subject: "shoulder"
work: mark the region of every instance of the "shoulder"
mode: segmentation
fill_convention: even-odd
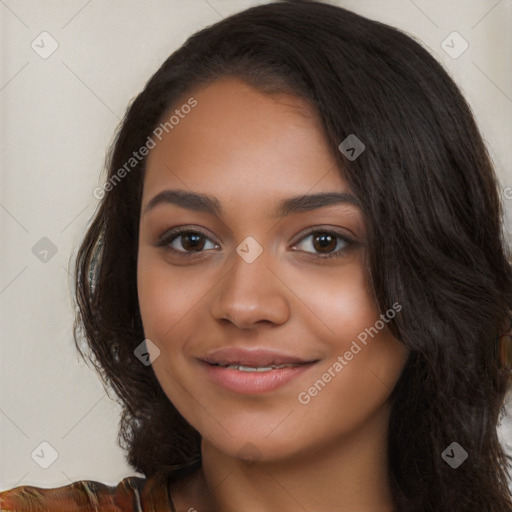
[[[151,512],[159,510],[171,510],[168,492],[166,475],[159,474],[148,479],[135,476],[129,476],[113,486],[90,480],[80,480],[68,485],[54,488],[43,488],[26,485],[20,486],[0,492],[0,511],[13,512],[50,512],[54,511],[85,512],[94,512],[100,510],[104,512]]]

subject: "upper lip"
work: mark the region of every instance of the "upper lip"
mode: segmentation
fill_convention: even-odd
[[[287,364],[302,364],[316,362],[316,359],[305,359],[295,356],[283,353],[265,349],[249,349],[233,347],[224,347],[226,348],[217,349],[210,352],[205,356],[201,360],[211,364],[229,365],[234,364],[256,367],[261,366]]]

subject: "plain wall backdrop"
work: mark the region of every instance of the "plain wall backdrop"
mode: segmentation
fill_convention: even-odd
[[[114,484],[126,476],[138,474],[126,464],[123,453],[116,443],[120,407],[108,398],[97,375],[78,356],[73,341],[72,264],[78,246],[98,203],[92,191],[104,182],[104,156],[128,104],[171,52],[178,48],[190,34],[233,13],[267,1],[233,0],[74,0],[70,1],[0,0],[0,42],[2,65],[0,71],[0,116],[1,130],[0,219],[2,246],[0,261],[0,309],[1,313],[0,380],[0,490],[24,484],[55,488],[83,478]],[[512,0],[340,0],[330,2],[399,28],[423,44],[441,61],[469,100],[488,145],[500,179],[507,212],[506,228],[510,232],[512,215],[512,31]],[[499,429],[504,444],[512,443],[512,425],[504,421]]]

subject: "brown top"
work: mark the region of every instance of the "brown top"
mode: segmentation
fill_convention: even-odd
[[[96,481],[86,480],[77,481],[65,486],[54,488],[43,488],[26,485],[20,486],[0,492],[0,510],[16,512],[140,512],[176,512],[169,490],[169,475],[159,473],[148,479],[135,476],[127,477],[113,487]]]

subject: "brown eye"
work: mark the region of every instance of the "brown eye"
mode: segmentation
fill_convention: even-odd
[[[172,229],[161,236],[157,245],[160,247],[164,247],[175,253],[185,256],[194,255],[194,253],[198,254],[208,249],[214,249],[219,247],[217,244],[213,243],[209,237],[199,231],[187,229]],[[209,247],[206,245],[208,244],[212,245]]]
[[[312,253],[320,258],[342,256],[356,242],[343,235],[334,232],[317,230],[311,232],[301,239],[300,243],[295,245],[298,247],[303,246],[299,249],[305,252]]]
[[[320,233],[313,236],[313,245],[316,250],[320,252],[330,252],[336,248],[337,242],[336,237],[331,234],[327,233]]]
[[[183,234],[179,236],[182,238],[181,246],[187,251],[193,251],[202,250],[205,244],[204,236],[199,234],[193,233],[190,234]]]

